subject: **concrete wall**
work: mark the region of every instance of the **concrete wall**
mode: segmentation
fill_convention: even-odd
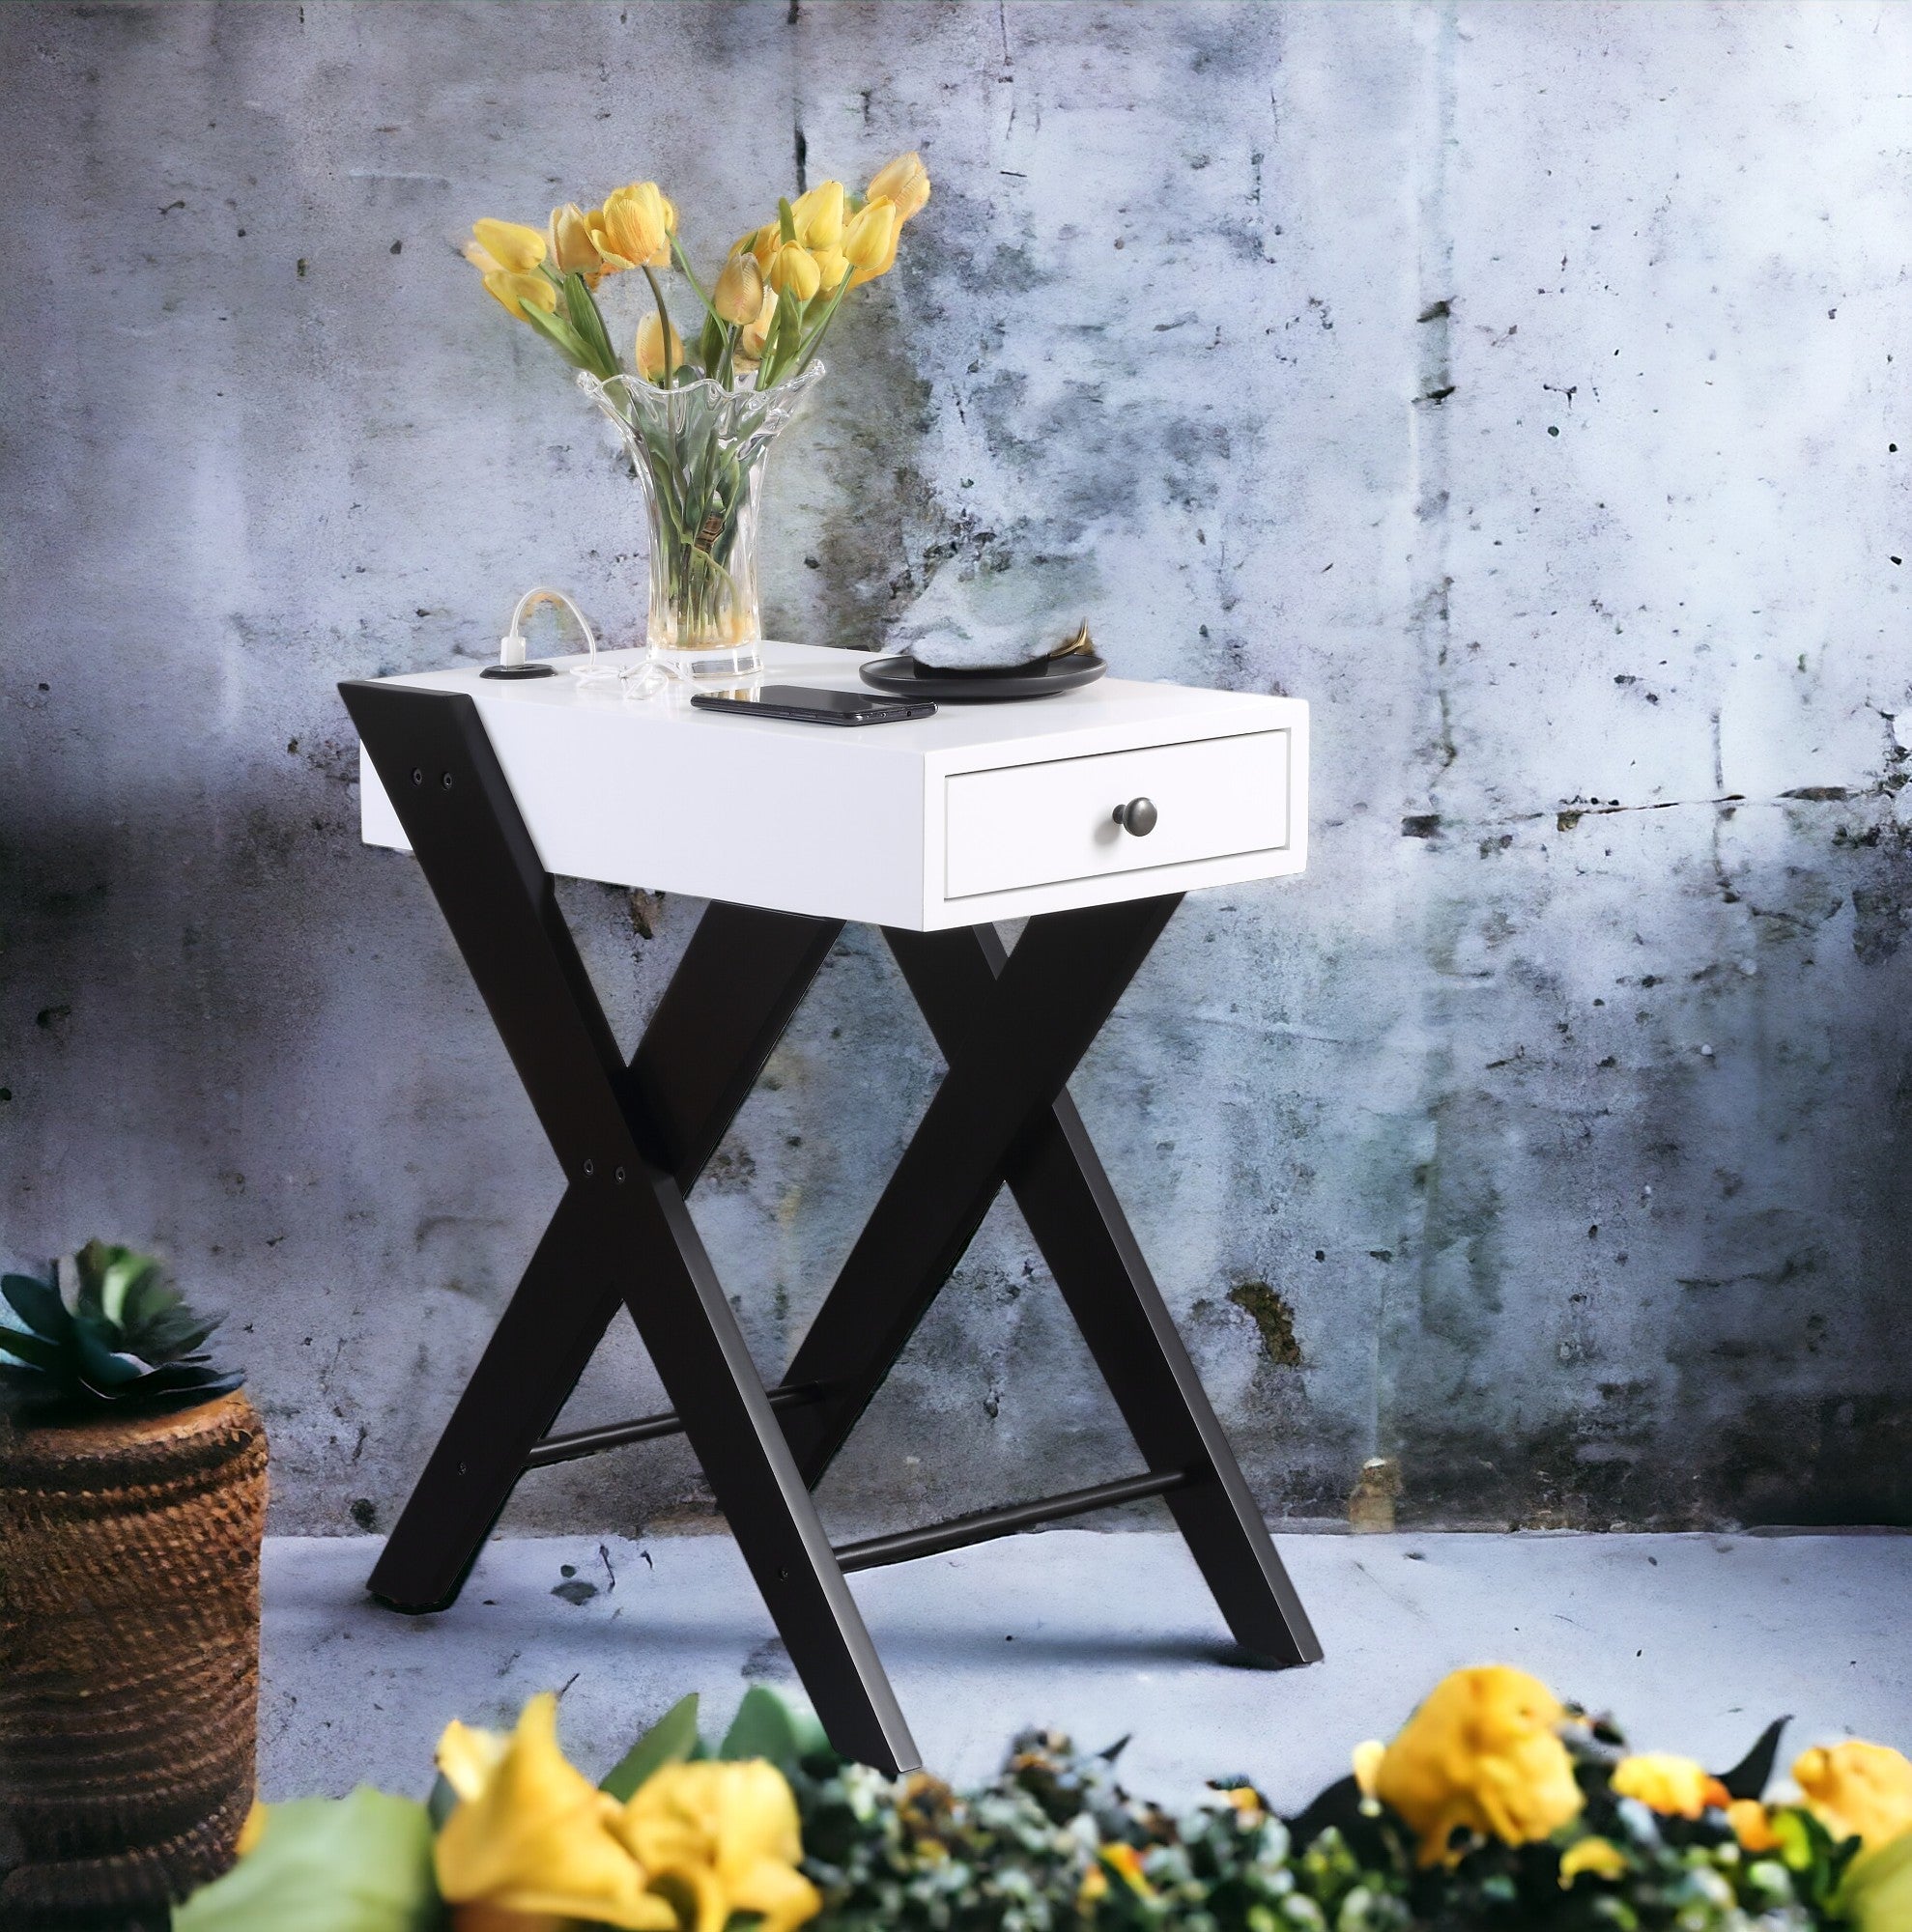
[[[157,1244],[231,1322],[274,1435],[278,1526],[340,1531],[387,1522],[557,1193],[557,1173],[412,864],[357,845],[354,752],[335,680],[487,655],[520,588],[556,579],[618,632],[639,612],[638,505],[553,358],[484,298],[455,250],[468,223],[655,175],[708,256],[791,185],[922,148],[936,188],[899,268],[844,324],[824,393],[776,461],[767,596],[780,634],[868,647],[927,589],[981,577],[1094,629],[1122,671],[1306,696],[1317,707],[1316,864],[1306,880],[1191,900],[1085,1066],[1075,1090],[1270,1513],[1342,1518],[1365,1458],[1396,1457],[1404,1521],[1598,1525],[1912,1519],[1905,1199],[1912,657],[1904,634],[1910,14],[1878,6],[306,5],[7,7],[4,308],[4,1246],[24,1261],[100,1231]],[[938,1063],[873,935],[849,934],[696,1204],[763,1365],[779,1369],[934,1082]],[[825,1492],[833,1522],[870,1527],[1127,1469],[1127,1449],[1015,1216],[1000,1208]],[[509,1520],[625,1530],[700,1517],[696,1468],[668,1445],[528,1479]],[[640,1025],[699,910],[578,885],[565,897],[623,1034]],[[621,1334],[570,1411],[579,1421],[644,1411],[659,1391]]]

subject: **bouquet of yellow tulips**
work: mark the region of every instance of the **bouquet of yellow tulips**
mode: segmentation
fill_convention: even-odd
[[[677,208],[653,181],[619,186],[590,211],[571,204],[553,210],[545,229],[496,219],[478,220],[465,252],[500,306],[545,338],[578,372],[577,382],[618,428],[644,492],[651,543],[647,641],[654,658],[693,675],[755,670],[760,628],[756,558],[756,512],[763,458],[806,387],[823,373],[817,353],[848,292],[889,273],[903,227],[927,206],[931,186],[921,157],[912,152],[889,163],[857,194],[834,179],[778,203],[775,216],[737,240],[706,288],[679,240]],[[630,368],[622,364],[596,298],[608,278],[636,270],[647,282],[650,300],[634,332]],[[687,342],[675,325],[661,274],[679,273],[698,320]]]
[[[812,1920],[829,1932],[1912,1932],[1912,1763],[1895,1749],[1855,1740],[1801,1753],[1791,1768],[1796,1792],[1767,1796],[1784,1719],[1733,1769],[1715,1775],[1686,1756],[1630,1751],[1611,1723],[1570,1707],[1526,1672],[1492,1664],[1454,1672],[1436,1686],[1393,1739],[1357,1747],[1352,1774],[1286,1819],[1244,1778],[1216,1781],[1214,1801],[1177,1816],[1125,1792],[1114,1778],[1115,1750],[1087,1756],[1053,1733],[1023,1733],[995,1781],[966,1796],[921,1773],[894,1780],[836,1756],[813,1719],[754,1688],[714,1755],[698,1741],[696,1697],[678,1703],[597,1786],[569,1763],[556,1743],[555,1698],[533,1698],[509,1737],[450,1724],[439,1745],[440,1783],[426,1805],[362,1788],[350,1798],[257,1807],[237,1867],[176,1913],[174,1932],[553,1932],[581,1924],[660,1932],[789,1931]]]

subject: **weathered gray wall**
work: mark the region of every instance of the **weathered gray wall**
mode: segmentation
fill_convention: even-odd
[[[1905,1335],[1912,664],[1904,633],[1912,13],[1864,6],[340,6],[5,8],[4,913],[5,1248],[26,1260],[100,1230],[157,1244],[233,1321],[274,1434],[280,1527],[385,1522],[556,1193],[557,1174],[411,864],[358,847],[353,751],[335,679],[487,654],[517,590],[555,578],[620,631],[638,612],[633,496],[552,359],[482,297],[454,248],[468,222],[656,175],[708,252],[759,216],[805,141],[813,180],[922,147],[937,185],[900,268],[842,327],[827,390],[777,461],[768,599],[782,634],[867,646],[941,574],[996,571],[1094,627],[1122,670],[1306,696],[1317,705],[1316,863],[1306,880],[1191,900],[1075,1085],[1270,1511],[1338,1517],[1365,1457],[1398,1455],[1409,1520],[1587,1524],[1912,1519]],[[937,1063],[878,946],[850,935],[697,1202],[763,1364],[778,1368],[934,1081]],[[827,1489],[836,1521],[882,1523],[1127,1467],[1127,1450],[1017,1221],[1000,1210]],[[510,1520],[625,1528],[697,1514],[696,1470],[669,1446],[531,1478]],[[568,898],[623,1031],[639,1024],[699,912],[580,886]],[[621,1335],[572,1415],[637,1413],[658,1391]]]

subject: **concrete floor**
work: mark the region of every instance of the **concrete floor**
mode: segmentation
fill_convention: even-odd
[[[1193,1795],[1206,1776],[1247,1773],[1282,1805],[1297,1805],[1344,1770],[1354,1742],[1391,1731],[1439,1674],[1466,1662],[1499,1660],[1533,1669],[1565,1695],[1612,1710],[1640,1747],[1687,1750],[1719,1769],[1737,1758],[1771,1716],[1795,1714],[1788,1750],[1856,1733],[1912,1748],[1912,1537],[1888,1534],[1723,1536],[1304,1535],[1281,1546],[1328,1652],[1323,1665],[1284,1673],[1242,1666],[1180,1540],[1168,1532],[1036,1534],[857,1577],[855,1591],[930,1767],[959,1781],[985,1776],[1016,1727],[1042,1720],[1098,1747],[1133,1732],[1123,1765],[1131,1788],[1169,1800]],[[429,1783],[431,1747],[449,1717],[499,1725],[536,1690],[563,1687],[562,1738],[577,1762],[598,1775],[667,1704],[693,1688],[721,1724],[750,1681],[794,1686],[789,1662],[731,1542],[718,1535],[618,1541],[585,1537],[499,1541],[489,1548],[458,1605],[440,1615],[407,1619],[380,1609],[361,1594],[376,1540],[276,1538],[267,1544],[261,1786],[268,1799],[343,1791],[358,1780],[420,1795]]]

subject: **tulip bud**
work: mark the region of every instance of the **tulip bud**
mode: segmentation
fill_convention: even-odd
[[[895,204],[885,197],[870,200],[847,224],[842,242],[842,253],[856,272],[853,286],[884,274],[893,264],[899,226]]]
[[[718,277],[712,296],[712,308],[724,323],[739,326],[755,321],[763,302],[764,278],[752,253],[741,251],[732,255]]]
[[[842,234],[844,218],[844,188],[840,181],[828,181],[806,192],[793,204],[792,213],[798,240],[813,250],[829,250],[837,245]]]
[[[545,260],[546,239],[536,230],[526,225],[489,218],[474,221],[472,232],[474,249],[487,257],[498,270],[512,274],[525,273],[534,270]]]
[[[483,287],[517,320],[524,320],[525,305],[536,306],[547,313],[555,313],[557,303],[557,289],[548,276],[535,271],[516,272],[498,270],[483,274]]]
[[[740,363],[755,365],[760,361],[766,349],[769,333],[775,318],[778,298],[775,291],[766,288],[756,317],[745,326],[737,346],[737,358]]]
[[[884,197],[896,204],[899,226],[907,222],[927,205],[930,195],[929,178],[919,155],[913,152],[889,162],[870,182],[866,194],[870,202]]]
[[[841,249],[833,248],[814,251],[814,258],[818,271],[820,289],[826,294],[833,294],[842,283],[850,270],[850,265]]]
[[[576,271],[581,273],[588,286],[595,287],[606,271],[606,266],[592,239],[584,211],[574,203],[552,210],[547,232],[548,259],[560,274]]]
[[[787,295],[799,301],[807,301],[816,294],[820,281],[820,273],[815,260],[801,243],[789,242],[779,247],[771,262],[768,278],[773,288],[781,295]]]
[[[639,324],[635,346],[635,360],[642,376],[654,383],[668,368],[664,326],[658,314],[653,311],[644,315]],[[674,327],[670,329],[668,366],[673,369],[682,365],[684,358],[682,343]]]

